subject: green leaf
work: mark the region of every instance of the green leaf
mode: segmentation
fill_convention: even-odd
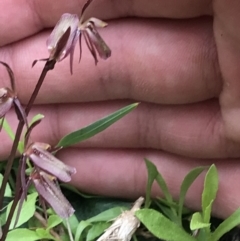
[[[185,199],[186,194],[189,188],[196,179],[202,172],[206,167],[197,167],[190,171],[185,177],[181,185],[180,192],[179,200],[178,213],[178,217],[181,224],[182,221],[182,215],[183,207]]]
[[[18,228],[20,229],[15,229],[9,232],[7,236],[6,241],[35,241],[41,239],[43,239],[34,231],[32,231],[28,229],[24,228]]]
[[[44,228],[37,228],[36,231],[37,235],[43,239],[55,240],[55,239],[49,232],[49,230],[45,230]]]
[[[133,104],[129,105],[113,113],[108,116],[101,119],[93,123],[88,126],[71,133],[67,135],[61,139],[57,146],[61,146],[65,147],[78,143],[91,137],[99,133],[123,117],[134,109],[138,106],[138,102]]]
[[[4,197],[12,197],[12,191],[8,182],[5,190]],[[3,176],[4,175],[0,174],[0,186],[1,186],[3,178]]]
[[[11,127],[5,117],[3,124],[3,128],[6,132],[12,141],[14,140],[15,136],[15,135]],[[1,119],[0,121],[2,121]]]
[[[205,223],[209,223],[210,219],[210,217],[209,213],[211,213],[211,207],[214,200],[215,200],[218,188],[218,175],[217,170],[215,165],[213,163],[209,169],[205,177],[204,185],[204,189],[202,195],[202,203],[203,219]]]
[[[47,225],[48,223],[47,230],[48,230],[58,225],[63,222],[62,218],[61,218],[57,215],[53,214],[55,215],[50,215],[50,217],[48,219]]]
[[[11,127],[5,117],[3,124],[3,128],[6,132],[12,141],[15,139],[15,135]],[[24,149],[21,141],[20,140],[18,146],[18,150],[21,154],[23,152],[23,148]],[[2,121],[1,119],[0,121]]]
[[[219,241],[222,236],[233,228],[239,225],[240,223],[240,208],[237,209],[237,210],[221,223],[212,234],[211,239],[211,241]]]
[[[193,214],[191,220],[190,225],[190,229],[192,230],[201,229],[206,227],[210,227],[210,223],[204,223],[203,220],[201,213],[197,212]]]
[[[66,183],[61,183],[60,186],[65,188],[75,193],[84,198],[94,198],[99,196],[93,195],[85,194],[81,192],[76,188],[70,184]]]
[[[23,224],[27,221],[33,216],[36,209],[35,203],[38,196],[38,193],[36,192],[27,196],[27,201],[24,200],[19,217],[16,227],[18,227]],[[18,204],[14,213],[12,220],[11,219],[10,229],[14,229],[13,228],[16,218],[16,216],[19,204]],[[13,202],[12,200],[7,207],[7,217],[9,213]]]
[[[196,241],[196,239],[190,235],[183,229],[160,213],[152,209],[141,209],[136,212],[135,215],[146,227],[153,235],[160,239],[166,240],[177,241]]]
[[[91,223],[96,222],[100,222],[104,221],[107,222],[111,220],[112,220],[118,216],[125,210],[127,210],[127,208],[125,207],[115,207],[111,208],[102,212],[95,216],[90,218],[87,220],[85,220]]]
[[[94,224],[93,225],[89,230],[87,234],[86,241],[91,241],[95,239],[101,235],[111,224],[109,223],[103,222],[99,222]]]
[[[75,241],[79,241],[83,232],[87,227],[91,226],[91,223],[87,221],[81,221],[78,226],[76,232],[75,237]]]
[[[166,183],[154,164],[146,158],[144,158],[148,173],[148,177],[146,195],[145,208],[147,208],[150,206],[150,202],[151,192],[152,185],[155,179],[160,187],[167,201],[172,202],[172,197],[169,191]]]
[[[40,114],[38,114],[34,116],[29,124],[30,127],[33,123],[34,123],[38,121],[43,119],[44,117],[44,115]]]

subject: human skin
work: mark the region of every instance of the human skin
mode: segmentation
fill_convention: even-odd
[[[106,61],[101,60],[95,68],[92,57],[84,44],[83,57],[78,65],[79,52],[76,48],[72,77],[69,68],[69,58],[61,62],[47,76],[31,114],[42,113],[45,117],[41,124],[33,131],[32,141],[44,142],[54,145],[66,134],[82,127],[130,103],[141,102],[137,109],[102,133],[76,146],[58,152],[59,159],[77,168],[77,174],[73,176],[72,183],[82,191],[103,195],[130,198],[136,198],[140,195],[144,195],[147,174],[143,158],[146,157],[155,163],[167,182],[174,198],[178,198],[180,184],[187,172],[195,166],[217,164],[220,182],[219,191],[214,207],[214,215],[225,218],[238,208],[240,201],[240,147],[240,80],[240,45],[239,16],[240,4],[238,0],[218,0],[214,1],[198,0],[131,0],[99,0],[95,0],[85,14],[107,21],[110,25],[105,29],[99,31],[112,50],[112,57]],[[46,39],[63,12],[80,13],[84,0],[53,1],[43,0],[20,0],[16,1],[2,0],[0,4],[0,60],[8,63],[15,73],[18,95],[22,103],[27,103],[43,67],[40,61],[32,70],[31,65],[34,59],[47,57]],[[199,209],[203,175],[194,184],[187,195],[186,204],[189,208]],[[5,133],[1,131],[0,159],[5,160],[9,154],[12,143]],[[2,87],[9,86],[9,81],[5,69],[0,66],[0,83]],[[13,111],[7,114],[7,119],[14,126],[18,125]],[[157,186],[153,188],[153,196],[162,195]]]

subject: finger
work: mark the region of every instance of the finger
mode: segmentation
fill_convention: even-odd
[[[240,7],[240,2],[235,0],[229,1],[219,0],[215,2],[214,7],[215,11],[214,22],[214,27],[216,40],[219,56],[219,61],[223,78],[223,89],[221,95],[220,103],[222,108],[222,113],[225,123],[226,135],[233,141],[240,141],[240,127],[239,123],[240,115],[240,81],[239,83],[240,75],[239,63],[240,61],[240,47],[239,43],[240,37],[240,31],[238,30],[238,26],[240,19],[239,13]]]
[[[57,3],[52,1],[42,0],[29,1],[25,0],[13,1],[4,0],[0,2],[1,15],[0,13],[0,46],[1,46],[34,34],[46,27],[53,27],[56,23],[62,14],[67,12],[80,14],[82,6],[87,1],[83,0],[76,1],[72,0],[67,1],[61,0]],[[147,0],[136,1],[127,1],[129,0],[121,1],[102,0],[93,2],[89,9],[88,16],[101,17],[99,18],[109,19],[129,16],[150,17],[186,18],[193,17],[197,17],[211,12],[211,5],[209,4],[209,0],[185,0],[177,1],[157,0],[151,1],[151,5]]]
[[[80,149],[71,148],[59,152],[58,157],[63,161],[77,168],[77,174],[72,176],[72,183],[83,192],[92,193],[107,196],[119,197],[136,199],[140,196],[144,196],[146,191],[147,175],[147,170],[143,158],[145,157],[154,162],[160,172],[166,181],[174,200],[178,200],[179,196],[180,186],[186,174],[192,169],[197,166],[210,165],[214,162],[217,167],[219,175],[219,185],[218,194],[213,206],[213,215],[223,218],[226,218],[239,207],[240,196],[238,191],[240,187],[240,162],[235,160],[212,160],[190,159],[173,155],[159,151],[149,150],[128,150]],[[200,210],[201,206],[201,197],[204,175],[200,175],[190,188],[186,196],[185,205],[190,208],[196,210]],[[156,184],[151,192],[154,197],[159,196],[163,197],[163,194]]]
[[[212,20],[208,18],[200,18],[202,19],[176,21],[166,20],[138,20],[130,19],[123,21],[112,21],[109,27],[103,31],[102,35],[112,49],[112,57],[106,61],[100,61],[96,67],[92,57],[87,48],[83,48],[83,59],[78,65],[78,47],[76,51],[72,77],[69,68],[69,58],[57,64],[54,70],[49,72],[37,99],[37,103],[59,103],[82,102],[116,99],[134,99],[140,101],[168,104],[190,103],[205,100],[213,97],[217,97],[221,89],[221,81],[212,32]],[[34,59],[43,58],[48,56],[45,44],[48,32],[0,49],[0,56],[13,67],[16,78],[19,97],[26,104],[43,68],[43,63],[38,63],[33,69],[29,68]],[[4,69],[0,67],[0,74],[6,74]],[[5,85],[9,84],[6,80]]]
[[[240,155],[238,145],[234,146],[228,143],[224,135],[219,107],[217,101],[208,101],[203,103],[181,106],[166,106],[140,103],[139,107],[109,128],[101,133],[77,145],[81,147],[91,148],[95,147],[104,148],[151,148],[165,151],[185,156],[203,158],[215,158],[236,157]],[[130,102],[114,102],[109,102],[67,105],[55,105],[36,108],[32,114],[41,113],[45,114],[45,119],[32,131],[32,141],[36,142],[45,142],[54,145],[64,136],[69,133],[86,126],[102,118],[127,105]],[[12,142],[6,136],[2,136],[0,150],[1,155],[8,154]],[[11,126],[15,126],[17,121],[15,115],[8,115],[7,118],[10,122]]]

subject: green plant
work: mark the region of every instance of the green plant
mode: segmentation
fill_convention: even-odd
[[[108,24],[96,18],[91,18],[85,21],[84,14],[88,6],[94,0],[87,0],[82,9],[80,18],[77,14],[63,14],[50,35],[47,40],[47,47],[49,51],[49,57],[47,58],[33,61],[32,67],[39,61],[44,61],[46,62],[25,109],[22,106],[18,98],[15,82],[14,74],[10,67],[7,63],[0,61],[0,64],[6,68],[10,80],[11,88],[8,87],[0,88],[0,112],[1,126],[7,133],[13,142],[10,154],[8,160],[1,167],[1,172],[0,205],[1,214],[0,215],[0,235],[1,241],[7,240],[11,240],[11,238],[22,237],[27,233],[27,240],[50,239],[61,240],[60,235],[51,229],[61,223],[65,223],[67,228],[70,240],[73,240],[69,218],[73,216],[75,210],[62,193],[59,182],[67,182],[71,181],[72,175],[76,173],[76,168],[65,164],[55,156],[56,152],[61,149],[75,144],[88,139],[107,128],[121,118],[137,107],[138,103],[127,106],[88,126],[77,130],[63,137],[56,146],[51,146],[47,143],[42,143],[37,141],[33,141],[31,135],[32,130],[41,122],[44,116],[40,114],[36,115],[30,123],[28,117],[36,98],[49,71],[53,70],[57,63],[70,56],[70,71],[72,74],[73,55],[76,44],[79,40],[80,52],[80,60],[82,53],[82,40],[85,40],[87,47],[97,65],[98,57],[105,59],[111,57],[111,51],[98,32],[98,28],[106,27]],[[18,121],[17,129],[15,135],[5,117],[7,113],[13,107],[14,107]],[[28,224],[32,221],[36,222],[34,230],[30,230],[21,226]],[[17,157],[17,150],[20,154],[20,158]],[[107,227],[103,223],[101,227]],[[66,233],[61,230],[63,235]],[[48,206],[52,208],[47,210]]]
[[[161,174],[157,170],[156,166],[148,160],[146,158],[145,161],[148,172],[148,180],[146,194],[145,208],[138,211],[135,214],[139,219],[154,236],[160,239],[175,241],[215,241],[219,240],[222,236],[233,228],[240,224],[240,208],[238,209],[218,226],[213,232],[211,229],[211,224],[210,220],[211,216],[212,206],[217,194],[218,186],[218,175],[216,166],[214,164],[209,167],[199,167],[195,168],[188,173],[181,184],[179,201],[174,201]],[[205,177],[204,186],[202,194],[202,210],[193,214],[188,212],[188,227],[186,231],[186,225],[183,225],[182,220],[184,220],[183,212],[185,209],[183,205],[186,194],[189,188],[199,175],[206,169],[208,169]],[[156,199],[154,202],[161,211],[158,211],[150,208],[150,196],[152,184],[156,180],[166,199]]]

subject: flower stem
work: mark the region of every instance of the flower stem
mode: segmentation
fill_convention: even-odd
[[[14,159],[16,155],[18,144],[21,137],[22,131],[25,123],[23,119],[20,119],[19,122],[12,147],[10,154],[6,167],[0,191],[0,210],[2,210],[3,206],[3,200],[6,187],[9,175],[13,165]],[[37,83],[28,103],[25,109],[26,117],[29,113],[32,107],[41,87],[48,71],[54,69],[55,63],[56,65],[56,60],[52,59],[47,61],[44,67]],[[1,239],[1,241],[5,241],[9,228],[11,220],[17,205],[19,199],[19,195],[21,191],[21,186],[17,184],[14,200],[6,223],[4,227],[3,233]],[[21,169],[20,164],[18,168],[19,169]]]

